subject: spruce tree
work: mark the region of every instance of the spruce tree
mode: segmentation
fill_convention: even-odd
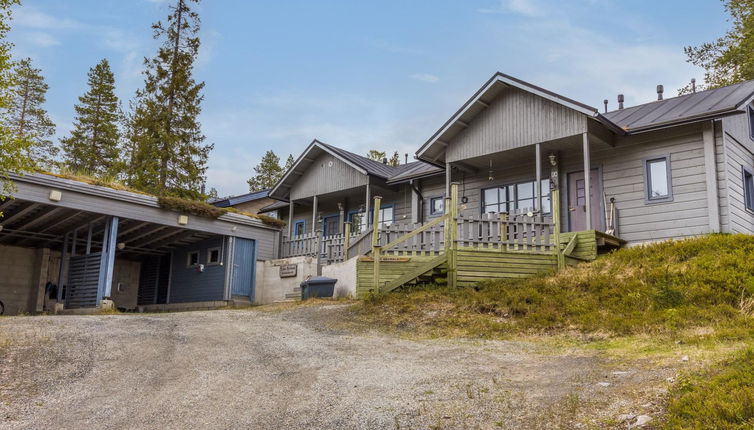
[[[286,161],[286,163],[284,167],[285,172],[284,173],[291,169],[293,166],[295,162],[295,160],[294,158],[290,153],[289,156]]]
[[[280,166],[280,159],[271,149],[265,153],[258,165],[253,168],[255,175],[247,181],[250,192],[255,192],[271,188],[281,179],[286,170]],[[291,160],[293,156],[289,156],[289,160]]]
[[[203,82],[197,83],[193,77],[193,64],[198,54],[200,43],[199,36],[200,20],[198,14],[190,9],[189,3],[198,3],[198,0],[175,0],[166,24],[158,22],[153,25],[154,39],[163,40],[156,57],[145,60],[145,87],[138,91],[130,129],[132,150],[128,175],[130,186],[159,195],[169,195],[197,199],[201,198],[209,154],[214,145],[204,145],[204,138],[197,118],[201,110]]]
[[[118,100],[114,93],[115,85],[114,77],[107,60],[105,58],[93,68],[89,68],[88,81],[89,89],[83,96],[79,97],[79,104],[75,105],[76,116],[74,127],[70,137],[61,140],[64,153],[65,165],[70,169],[76,171],[82,171],[95,176],[116,175],[118,167],[120,134],[118,129],[119,109]]]
[[[5,114],[5,121],[7,125],[18,140],[26,143],[26,154],[40,167],[46,169],[52,169],[55,165],[58,150],[51,139],[55,132],[55,125],[49,117],[43,105],[46,101],[46,93],[48,89],[40,70],[33,67],[29,57],[18,62],[14,68],[14,83],[10,91],[10,103]]]
[[[11,125],[6,121],[10,118],[6,115],[0,122],[0,201],[4,200],[8,195],[14,191],[14,186],[9,178],[9,174],[27,171],[32,169],[34,165],[33,160],[28,156],[30,141],[19,140],[12,130]],[[11,107],[12,93],[15,77],[13,71],[10,51],[12,45],[4,39],[10,29],[11,11],[11,6],[19,4],[19,0],[0,0],[0,110],[7,111]]]

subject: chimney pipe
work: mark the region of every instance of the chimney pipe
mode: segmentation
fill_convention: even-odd
[[[607,113],[608,109],[608,99],[604,99],[603,101],[604,105],[604,112]]]
[[[405,163],[403,164],[408,164],[408,160],[409,154],[407,153],[403,154],[405,155]]]
[[[691,80],[692,89],[692,93],[696,93],[696,80],[697,79],[693,78]]]
[[[659,101],[663,100],[663,95],[664,89],[663,85],[657,85],[656,90],[657,88],[657,93],[658,97],[657,100]]]
[[[388,160],[385,156],[382,161],[384,165],[385,163],[385,166],[388,162]]]
[[[619,93],[617,98],[618,100],[618,109],[621,110],[624,108],[624,95]]]

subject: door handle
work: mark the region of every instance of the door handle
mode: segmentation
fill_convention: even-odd
[[[576,208],[574,207],[569,207],[569,211],[574,212],[572,211],[576,211]]]

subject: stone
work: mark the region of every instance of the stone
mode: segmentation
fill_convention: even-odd
[[[681,361],[686,362],[690,361],[689,360],[689,359],[688,355],[684,355],[681,359]]]
[[[619,423],[623,423],[624,422],[629,421],[635,418],[637,416],[634,414],[630,413],[628,414],[623,414],[619,415],[616,419]]]
[[[600,382],[596,384],[600,386],[603,387],[609,387],[611,384],[608,382]]]
[[[641,415],[637,417],[636,418],[636,422],[635,420],[634,426],[641,427],[652,421],[652,417],[647,415]]]

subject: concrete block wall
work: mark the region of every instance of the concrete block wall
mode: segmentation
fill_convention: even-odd
[[[292,258],[262,261],[257,262],[256,273],[256,292],[255,303],[260,304],[265,304],[277,302],[294,300],[300,298],[300,283],[304,281],[308,276],[317,276],[317,263],[315,259],[311,257],[292,257]],[[280,265],[296,264],[297,268],[297,273],[295,277],[285,278],[280,278]]]

